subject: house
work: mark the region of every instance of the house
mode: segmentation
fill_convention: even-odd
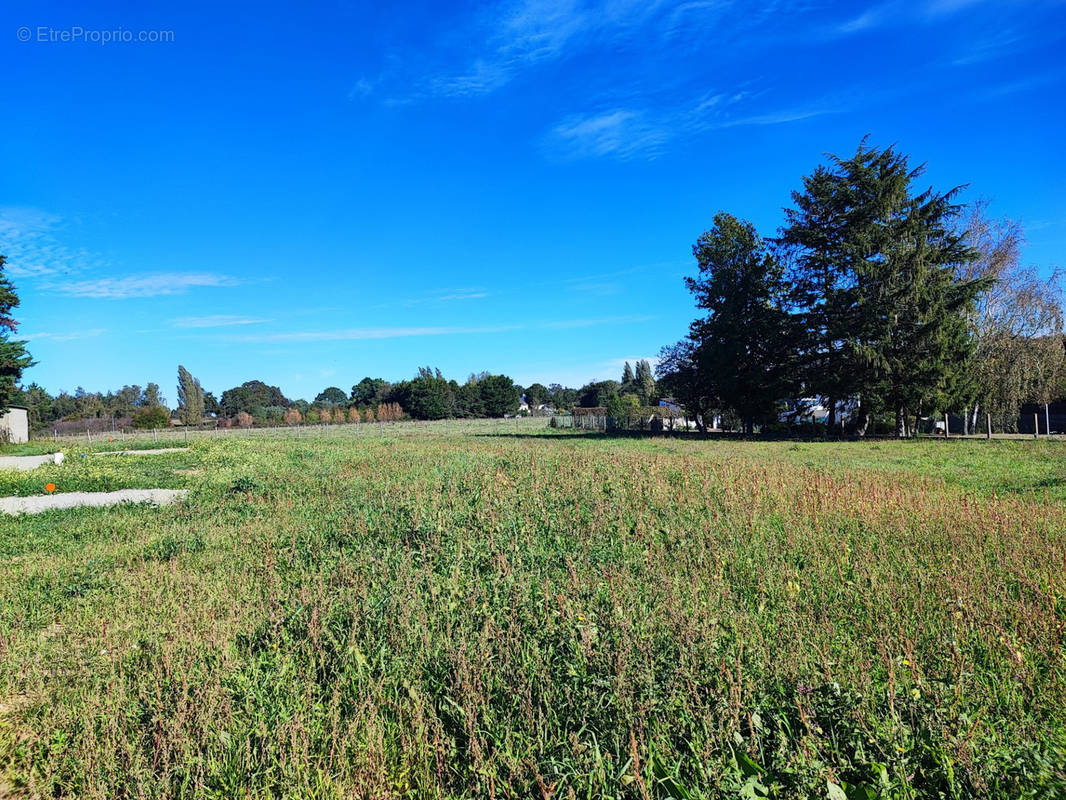
[[[0,416],[0,442],[7,443],[20,443],[28,441],[29,436],[28,409],[20,406],[11,406],[7,412]]]

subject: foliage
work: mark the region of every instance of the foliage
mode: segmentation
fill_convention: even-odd
[[[134,428],[143,429],[157,429],[170,427],[170,415],[166,408],[162,406],[157,405],[140,409],[133,417],[131,423]]]
[[[10,338],[17,330],[18,325],[12,315],[13,310],[20,304],[14,286],[4,273],[5,257],[0,254],[0,413],[6,412],[17,392],[16,386],[23,371],[34,363],[31,357],[25,348],[25,342]]]
[[[344,391],[337,387],[328,387],[317,395],[312,404],[320,408],[331,408],[335,406],[347,406],[349,398]]]
[[[228,417],[235,417],[242,412],[251,415],[258,409],[269,407],[279,407],[286,408],[291,404],[284,396],[279,388],[275,386],[270,386],[258,380],[252,380],[223,392],[219,405],[222,413]]]
[[[716,398],[723,408],[732,409],[744,421],[746,433],[751,433],[756,422],[763,424],[776,418],[778,401],[790,394],[794,385],[793,325],[784,303],[784,273],[751,224],[719,211],[714,217],[714,227],[700,236],[693,249],[699,268],[699,277],[687,279],[688,288],[695,296],[698,307],[707,311],[707,316],[692,323],[690,334],[699,395]]]
[[[908,157],[893,150],[867,146],[865,139],[851,158],[830,157],[830,166],[820,166],[803,180],[803,191],[792,192],[794,207],[785,209],[786,221],[778,243],[794,258],[792,304],[801,317],[803,369],[796,372],[808,393],[828,398],[828,429],[835,429],[836,401],[857,399],[856,432],[863,433],[881,403],[896,413],[901,433],[904,417],[923,408],[947,407],[964,397],[972,347],[965,326],[979,294],[987,288],[987,281],[960,279],[960,270],[976,256],[954,227],[962,208],[953,201],[958,191],[912,193],[912,185],[924,168],[910,169]]]
[[[389,382],[381,378],[364,377],[360,382],[352,387],[350,398],[351,403],[359,407],[374,406],[380,404],[389,388]]]
[[[204,393],[200,382],[189,373],[187,369],[179,364],[178,371],[178,410],[180,418],[185,425],[199,425],[202,421],[205,411]]]

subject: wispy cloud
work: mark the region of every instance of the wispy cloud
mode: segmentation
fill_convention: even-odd
[[[357,328],[315,331],[302,331],[279,333],[241,335],[230,337],[233,341],[250,342],[301,342],[363,340],[451,335],[498,333],[517,329],[521,327],[517,325],[500,325],[496,326],[439,326],[405,327]]]
[[[552,151],[564,157],[577,158],[611,156],[624,160],[638,156],[654,158],[663,144],[670,138],[670,132],[666,127],[653,123],[645,112],[629,109],[614,109],[603,112],[572,115],[562,120],[551,129],[548,136],[548,144]]]
[[[634,315],[596,318],[584,318],[541,322],[533,324],[507,324],[476,326],[429,326],[358,328],[349,328],[330,330],[284,332],[227,336],[228,341],[255,343],[348,341],[359,340],[374,340],[396,338],[495,334],[527,330],[564,329],[639,323],[655,319],[647,315]]]
[[[230,287],[238,285],[239,281],[231,276],[216,273],[202,272],[190,272],[186,273],[162,273],[114,278],[103,278],[60,283],[55,287],[57,291],[70,296],[95,298],[117,299],[138,298],[180,294],[192,288],[207,287]]]
[[[790,123],[840,111],[843,105],[820,99],[808,106],[755,111],[756,101],[764,92],[740,91],[705,94],[676,106],[657,109],[621,109],[568,116],[551,128],[543,139],[549,155],[561,159],[608,157],[624,161],[639,158],[651,160],[659,155],[669,140],[712,130],[743,126],[760,126]]]
[[[20,338],[33,341],[47,340],[57,342],[65,342],[88,338],[98,337],[107,331],[103,328],[89,329],[62,333],[48,332],[37,332],[24,334],[20,334]]]
[[[0,250],[7,258],[6,268],[9,275],[15,278],[44,278],[83,271],[95,267],[102,266],[102,258],[86,250],[67,247],[56,237],[64,223],[60,217],[35,208],[17,207],[2,207],[0,211]]]
[[[173,319],[172,323],[175,327],[184,328],[208,328],[249,325],[270,322],[271,320],[267,318],[218,314],[213,315],[182,317]]]

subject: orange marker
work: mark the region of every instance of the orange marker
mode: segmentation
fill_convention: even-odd
[[[45,490],[49,493],[50,493],[54,492],[56,487],[54,483],[47,483],[45,486]]]

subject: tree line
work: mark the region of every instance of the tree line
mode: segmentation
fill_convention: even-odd
[[[809,418],[817,407],[826,430],[864,436],[876,420],[901,436],[912,434],[926,415],[945,411],[962,412],[969,428],[982,410],[997,415],[1006,426],[1024,402],[1047,402],[1063,394],[1064,338],[1058,274],[1042,279],[1034,269],[1020,265],[1021,229],[1016,223],[989,221],[982,203],[970,208],[956,201],[962,186],[942,192],[915,186],[925,170],[894,148],[874,148],[864,140],[850,158],[831,157],[802,180],[776,236],[764,239],[751,223],[721,211],[692,247],[699,273],[686,282],[703,314],[691,323],[686,339],[662,349],[658,367],[659,382],[701,423],[716,414],[734,415],[745,432],[777,427],[783,420]]]

